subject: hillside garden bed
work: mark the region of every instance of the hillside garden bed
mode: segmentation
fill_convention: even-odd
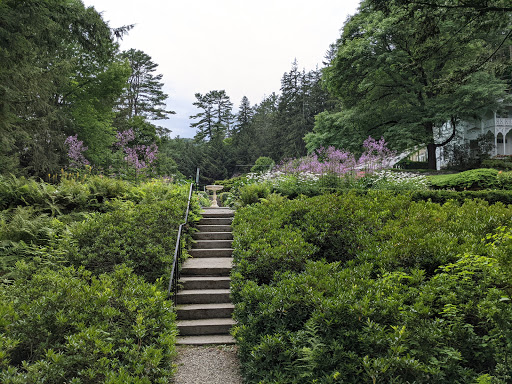
[[[183,221],[188,197],[188,187],[153,181],[136,184],[107,178],[93,177],[87,181],[64,180],[55,185],[11,177],[0,179],[0,274],[2,281],[0,288],[0,383],[168,383],[175,370],[171,362],[175,352],[176,323],[172,302],[166,299],[166,291],[179,224]],[[196,219],[199,206],[194,202],[190,221]]]

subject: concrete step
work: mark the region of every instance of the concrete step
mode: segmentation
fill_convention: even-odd
[[[210,319],[186,320],[179,320],[177,324],[180,335],[185,336],[194,335],[192,336],[203,335],[229,334],[230,329],[235,323],[233,319],[229,318],[214,318]]]
[[[226,303],[230,302],[230,289],[203,289],[201,290],[183,290],[177,293],[177,303],[181,305],[182,304],[207,304],[222,303]]]
[[[200,214],[204,217],[233,217],[235,212],[235,211],[230,209],[224,208],[204,208]]]
[[[179,320],[193,320],[197,319],[218,318],[231,318],[234,307],[233,303],[214,303],[212,304],[183,304],[177,306],[177,315]]]
[[[201,336],[181,336],[176,338],[176,344],[181,345],[226,345],[235,344],[235,340],[232,336],[228,335],[205,335]]]
[[[193,245],[193,249],[226,249],[231,248],[232,240],[197,240]]]
[[[229,276],[232,266],[233,259],[229,257],[215,257],[213,258],[190,258],[185,261],[182,266],[181,275],[185,277],[188,276]]]
[[[228,218],[218,217],[210,217],[206,218],[204,217],[199,220],[197,224],[200,225],[227,225],[231,226],[232,222],[232,218],[226,217]]]
[[[210,289],[230,289],[230,276],[193,276],[189,277],[183,276],[180,278],[180,282],[182,285],[184,290]]]
[[[192,249],[187,252],[194,258],[231,258],[232,256],[233,249],[229,248],[224,248],[220,249]]]
[[[197,225],[196,228],[201,232],[231,232],[231,225]]]
[[[193,239],[198,240],[233,240],[233,236],[231,232],[196,232],[192,234]]]

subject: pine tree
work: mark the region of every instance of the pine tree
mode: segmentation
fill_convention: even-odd
[[[132,71],[131,75],[128,81],[128,86],[120,101],[119,110],[119,115],[127,119],[137,116],[141,116],[149,120],[159,120],[166,119],[175,112],[166,110],[166,102],[168,95],[163,92],[162,74],[155,74],[158,64],[154,63],[149,55],[139,50],[131,49],[121,53],[120,57],[128,61]]]
[[[195,136],[196,141],[211,140],[217,137],[224,138],[228,135],[233,122],[232,108],[232,104],[229,97],[224,90],[213,90],[204,95],[197,93],[195,95],[197,101],[192,104],[202,111],[197,114],[190,117],[192,119],[199,120],[190,124],[191,128],[199,130]]]
[[[289,73],[284,73],[281,83],[281,93],[278,104],[278,112],[276,118],[276,129],[274,132],[272,156],[274,158],[280,159],[284,157],[300,157],[307,153],[304,139],[305,135],[312,131],[314,126],[315,116],[319,113],[332,107],[328,93],[322,89],[320,81],[321,75],[319,69],[305,73],[305,70],[299,71],[298,66],[295,60]]]
[[[251,107],[249,100],[246,96],[243,96],[240,104],[238,113],[236,115],[236,121],[233,132],[235,133],[239,133],[243,131],[249,127],[252,118],[254,114],[254,110]]]

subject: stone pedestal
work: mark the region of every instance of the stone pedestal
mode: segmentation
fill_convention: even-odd
[[[222,190],[224,186],[220,185],[207,185],[206,188],[207,190],[212,191],[213,191],[213,199],[211,207],[215,207],[214,208],[218,207],[217,200],[216,192]]]

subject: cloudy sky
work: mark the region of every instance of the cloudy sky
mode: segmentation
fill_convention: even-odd
[[[290,70],[292,63],[296,58],[300,69],[311,70],[320,65],[330,44],[335,42],[347,17],[356,12],[360,0],[181,0],[83,0],[85,5],[95,7],[112,28],[133,23],[135,26],[121,43],[121,50],[133,48],[145,51],[159,66],[157,72],[163,74],[164,90],[169,96],[168,108],[177,112],[170,119],[158,123],[172,130],[171,136],[194,137],[195,131],[190,128],[189,116],[198,112],[192,104],[196,100],[193,94],[225,89],[236,109],[245,94],[252,104],[260,103],[264,96],[279,91],[281,75]]]

